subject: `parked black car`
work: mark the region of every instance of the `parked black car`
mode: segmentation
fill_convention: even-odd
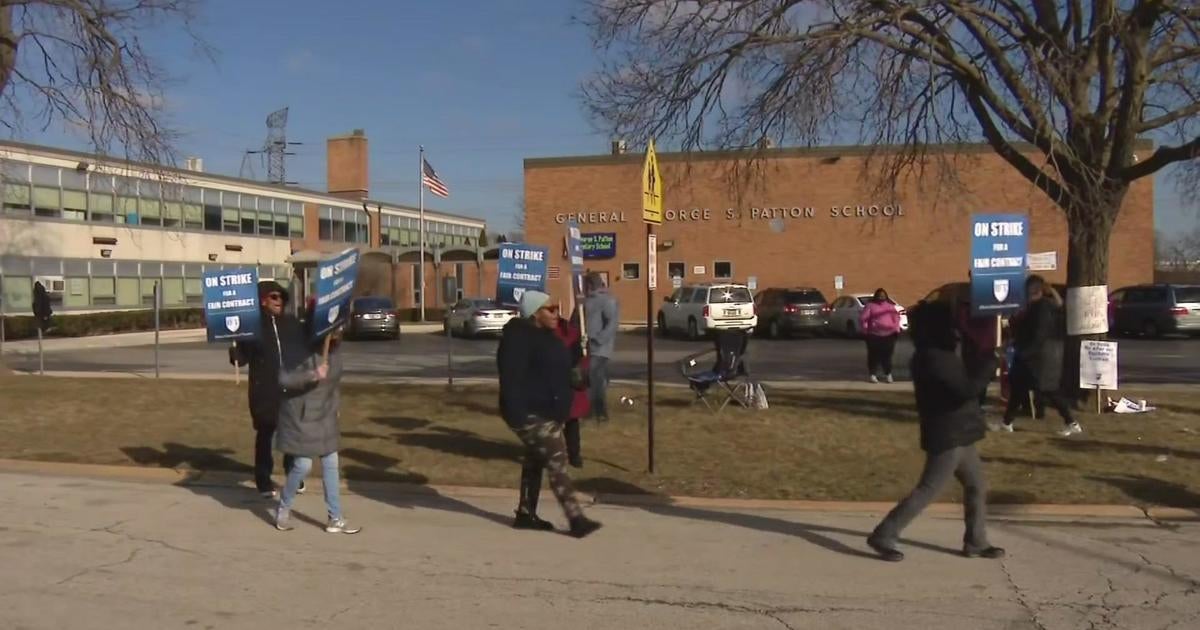
[[[400,327],[396,309],[392,299],[385,297],[359,297],[351,301],[350,314],[346,332],[349,338],[358,339],[371,337],[378,338],[398,339],[400,335]]]
[[[1200,286],[1163,284],[1126,287],[1113,292],[1109,298],[1110,329],[1117,334],[1138,334],[1154,338],[1167,334],[1185,334],[1192,335],[1200,333]]]
[[[756,311],[759,317],[758,330],[773,338],[803,333],[818,334],[823,332],[827,326],[830,307],[824,295],[816,288],[799,287],[795,288],[766,288],[755,296]]]

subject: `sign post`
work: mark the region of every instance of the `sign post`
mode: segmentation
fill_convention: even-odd
[[[647,244],[647,287],[646,310],[647,365],[648,379],[647,383],[648,461],[648,470],[652,475],[655,471],[654,424],[655,395],[654,390],[654,294],[657,282],[657,248],[655,226],[661,225],[663,213],[663,195],[661,178],[653,139],[649,139],[641,179],[643,220],[646,224]]]
[[[154,284],[154,314],[155,336],[154,348],[155,364],[155,379],[160,378],[160,333],[162,296],[161,281],[156,280]]]

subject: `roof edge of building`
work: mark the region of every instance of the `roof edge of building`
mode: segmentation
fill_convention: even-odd
[[[69,158],[94,161],[100,161],[125,168],[156,172],[170,173],[195,179],[215,181],[322,198],[338,205],[355,204],[357,200],[349,199],[326,192],[294,186],[287,186],[204,171],[195,171],[175,166],[147,163],[101,154],[8,140],[0,140],[0,151],[11,150],[43,155],[50,158]],[[426,210],[426,213],[438,217],[486,223],[485,219],[470,216],[444,212]],[[402,210],[418,211],[418,208],[394,202],[367,199],[362,201]]]
[[[885,154],[901,147],[897,145],[868,146],[864,145],[831,145],[814,147],[787,147],[764,149],[741,149],[682,152],[657,152],[660,161],[716,161],[743,158],[767,159],[789,157],[821,157],[866,156],[874,154]],[[548,167],[616,165],[630,163],[640,163],[644,158],[644,152],[630,152],[617,155],[607,154],[524,158],[524,169]],[[929,144],[926,149],[932,153],[957,153],[970,154],[993,153],[994,149],[987,143]],[[1136,141],[1135,149],[1150,149],[1154,147],[1154,140],[1143,138]],[[1038,150],[1035,146],[1027,143],[1013,143],[1014,147],[1023,152],[1034,152]]]

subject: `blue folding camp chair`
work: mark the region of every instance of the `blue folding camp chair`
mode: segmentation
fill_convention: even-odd
[[[687,380],[691,391],[696,395],[692,403],[702,402],[713,412],[718,414],[733,401],[745,408],[752,408],[754,387],[745,359],[749,338],[747,331],[741,330],[718,331],[714,337],[714,348],[683,358],[679,364],[682,376]],[[703,359],[712,354],[715,360],[710,369],[698,369]]]

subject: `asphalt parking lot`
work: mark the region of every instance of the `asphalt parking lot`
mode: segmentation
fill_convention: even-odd
[[[866,379],[866,351],[862,341],[837,338],[807,338],[776,340],[755,338],[751,341],[746,364],[758,379],[811,381],[856,380]],[[377,377],[446,377],[448,340],[439,334],[408,333],[400,341],[356,341],[347,343],[347,373]],[[1119,348],[1120,380],[1126,383],[1200,383],[1200,340],[1173,338],[1158,340],[1122,339]],[[132,372],[154,371],[154,354],[151,346],[47,353],[47,371]],[[200,342],[160,346],[160,367],[166,373],[208,373],[229,370],[226,346]],[[449,342],[456,377],[495,377],[496,338],[464,339],[456,338]],[[612,366],[612,378],[641,380],[646,378],[646,338],[643,332],[621,332]],[[655,338],[655,378],[680,380],[678,363],[687,356],[711,348],[711,342]],[[907,365],[912,349],[906,339],[897,346],[895,378],[907,379]],[[13,369],[31,371],[37,369],[37,356],[8,356],[4,360]]]

